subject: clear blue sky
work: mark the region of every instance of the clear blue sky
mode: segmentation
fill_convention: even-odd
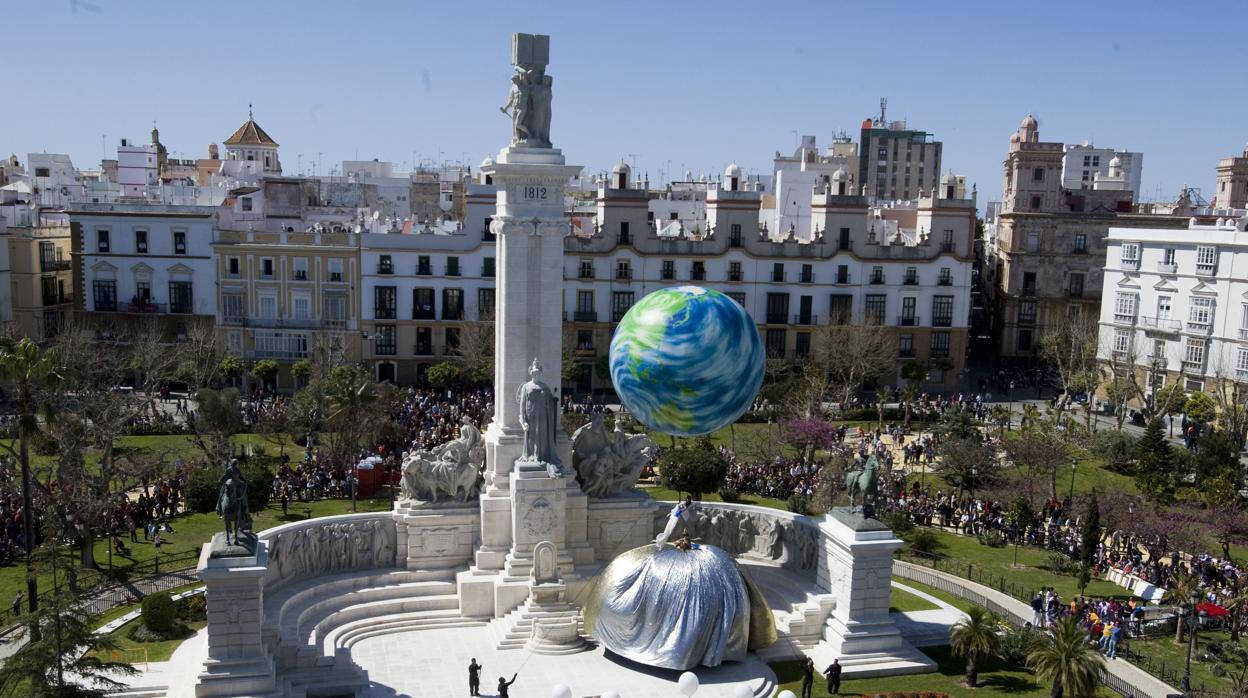
[[[797,133],[817,135],[822,146],[841,128],[856,138],[861,120],[877,111],[879,96],[889,97],[889,113],[944,141],[944,164],[978,184],[982,202],[1000,195],[1002,162],[1010,135],[1028,111],[1036,113],[1044,140],[1081,141],[1145,152],[1143,197],[1169,199],[1186,182],[1211,194],[1216,160],[1240,152],[1248,138],[1248,82],[1239,35],[1248,22],[1248,3],[1096,2],[637,2],[424,2],[43,0],[5,5],[6,103],[0,118],[0,151],[69,153],[79,167],[97,165],[104,133],[110,158],[121,136],[145,141],[154,118],[171,153],[200,158],[244,121],[250,101],[260,124],[278,141],[288,174],[323,154],[324,170],[344,159],[384,159],[402,166],[415,158],[479,161],[505,144],[509,126],[498,110],[508,91],[510,32],[550,33],[555,99],[551,137],[571,161],[597,171],[632,153],[639,172],[714,172],[734,159],[749,171],[768,172],[774,150],[792,151]]]

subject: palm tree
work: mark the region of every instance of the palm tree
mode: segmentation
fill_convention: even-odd
[[[878,415],[878,427],[882,432],[884,425],[884,412],[887,401],[891,396],[891,392],[882,387],[876,390],[875,397]]]
[[[1010,425],[1012,418],[1012,413],[1009,407],[1002,405],[996,405],[991,410],[991,419],[998,425],[999,433],[999,437],[1003,437],[1006,427]]]
[[[1088,633],[1073,616],[1061,619],[1050,633],[1040,637],[1027,656],[1026,665],[1041,679],[1052,683],[1051,698],[1062,698],[1066,694],[1071,698],[1086,698],[1094,695],[1101,682],[1105,663],[1105,659],[1090,642]]]
[[[27,336],[18,340],[4,340],[0,345],[0,378],[15,388],[19,412],[17,424],[19,447],[19,460],[22,473],[23,493],[23,533],[27,562],[27,592],[29,607],[32,612],[37,610],[38,590],[35,574],[29,573],[34,547],[34,517],[31,494],[29,444],[31,437],[38,433],[40,413],[48,420],[51,416],[51,405],[36,393],[41,388],[53,386],[61,381],[55,348],[42,349]]]
[[[919,396],[919,391],[913,381],[907,384],[901,391],[900,396],[904,410],[904,432],[909,432],[911,424],[912,412],[913,407]]]
[[[966,657],[966,685],[973,688],[977,686],[978,672],[977,662],[979,658],[997,655],[999,647],[999,639],[997,632],[1001,622],[994,613],[979,607],[973,607],[968,612],[967,616],[954,625],[950,631],[950,645],[954,655]]]
[[[1240,639],[1241,630],[1245,620],[1245,615],[1248,611],[1248,588],[1242,580],[1238,580],[1231,594],[1226,600],[1225,607],[1231,612],[1230,639],[1236,642]]]
[[[1170,586],[1163,598],[1164,602],[1176,605],[1191,603],[1192,594],[1199,589],[1199,580],[1189,573],[1182,574],[1174,574],[1171,578]],[[1176,630],[1175,641],[1178,645],[1183,643],[1184,627],[1185,618],[1179,616],[1176,621]]]

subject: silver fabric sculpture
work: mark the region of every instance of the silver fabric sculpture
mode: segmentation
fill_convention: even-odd
[[[655,445],[645,434],[630,435],[623,432],[617,419],[614,431],[608,432],[604,425],[602,414],[596,414],[592,420],[575,431],[572,438],[573,464],[578,481],[586,494],[592,497],[608,497],[634,489],[639,479],[643,468],[654,457]]]
[[[746,578],[726,551],[704,544],[688,550],[670,545],[646,545],[618,555],[603,571],[590,593],[585,609],[585,626],[605,647],[620,656],[650,666],[686,670],[700,665],[714,667],[725,661],[745,660],[746,652],[770,645],[776,638],[773,618],[760,592]]]
[[[410,453],[404,458],[402,466],[402,496],[408,499],[423,499],[436,502],[442,499],[454,499],[464,502],[478,495],[481,479],[481,473],[485,460],[484,441],[480,431],[472,424],[466,420],[461,424],[459,437],[430,451],[420,450]]]

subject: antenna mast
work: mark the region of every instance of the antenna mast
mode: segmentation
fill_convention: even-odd
[[[887,102],[887,97],[880,97],[880,110],[879,121],[882,125],[885,123]]]

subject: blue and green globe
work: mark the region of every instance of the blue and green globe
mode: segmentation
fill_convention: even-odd
[[[612,339],[609,356],[612,381],[622,404],[634,418],[653,430],[682,437],[711,433],[732,423],[749,409],[764,379],[765,361],[762,340],[751,317],[737,302],[720,292],[695,286],[682,286],[658,290],[642,298],[623,316]]]

